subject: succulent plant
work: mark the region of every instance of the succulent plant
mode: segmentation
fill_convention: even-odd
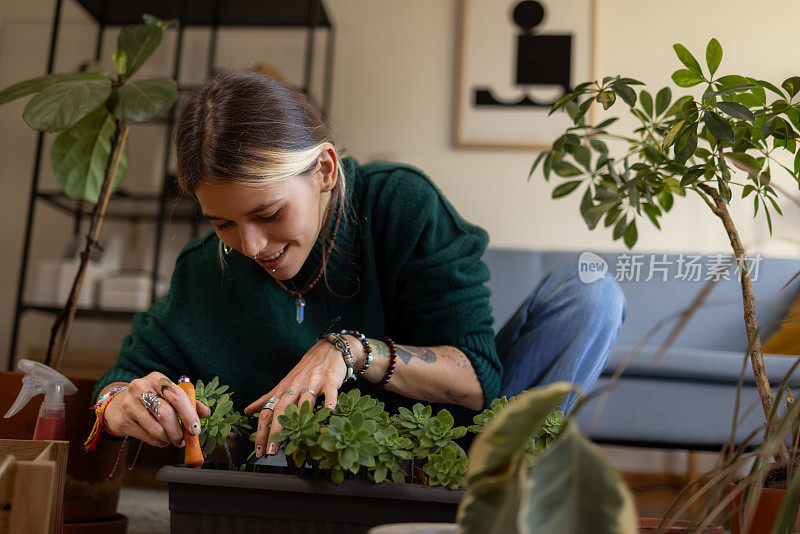
[[[513,401],[515,397],[508,398],[505,396],[491,400],[490,407],[473,417],[473,420],[475,424],[468,427],[469,432],[480,433],[491,423],[495,420],[499,413]]]
[[[389,415],[384,409],[384,403],[368,395],[362,395],[358,389],[354,389],[348,392],[343,392],[339,394],[337,401],[337,405],[333,412],[333,416],[346,417],[350,417],[355,413],[360,412],[366,420],[374,420],[380,426],[384,426],[388,424]]]
[[[322,407],[314,408],[310,402],[304,402],[300,407],[290,404],[278,420],[284,428],[269,439],[281,443],[292,472],[300,474],[310,467],[315,474],[324,473],[337,483],[349,478],[400,483],[407,481],[453,488],[459,487],[467,465],[466,452],[455,442],[469,431],[482,432],[516,399],[503,397],[492,401],[490,407],[474,417],[474,425],[454,427],[454,418],[447,409],[440,410],[434,417],[431,407],[417,402],[410,410],[402,407],[391,418],[384,408],[384,403],[355,389],[339,395],[335,411]],[[245,417],[234,410],[227,386],[221,386],[215,377],[208,384],[198,381],[195,388],[198,401],[205,403],[212,411],[211,416],[201,419],[201,445],[205,454],[209,454],[218,446],[224,446],[229,456],[229,468],[237,469],[231,462],[225,438],[233,431],[243,435],[252,429]],[[525,447],[525,457],[532,466],[538,453],[558,436],[564,423],[564,412],[554,410],[546,419],[536,434],[529,437]],[[249,438],[255,440],[255,432]]]
[[[324,407],[314,412],[310,402],[306,400],[300,408],[293,404],[288,406],[284,414],[278,417],[278,422],[285,428],[281,431],[277,432],[270,437],[271,441],[284,442],[284,453],[287,457],[291,457],[298,467],[303,467],[310,451],[318,442],[320,435],[320,425],[330,416],[330,410]]]
[[[219,378],[215,377],[206,385],[199,379],[195,385],[195,395],[197,400],[208,406],[211,411],[210,417],[200,418],[201,430],[199,437],[199,442],[204,455],[210,454],[219,446],[225,447],[227,452],[227,437],[233,432],[240,435],[246,435],[248,431],[252,430],[252,426],[248,422],[248,418],[239,412],[233,409],[233,403],[230,399],[233,393],[227,393],[228,385],[219,386]]]
[[[416,403],[411,410],[404,407],[398,407],[398,413],[389,418],[389,422],[395,426],[399,432],[401,436],[412,438],[416,438],[416,432],[424,427],[425,422],[429,420],[432,414],[432,408],[429,406],[425,406],[420,403]]]
[[[411,440],[401,436],[395,427],[390,425],[375,432],[374,438],[381,451],[377,455],[376,465],[373,476],[375,482],[380,482],[386,479],[389,473],[394,482],[404,482],[405,478],[401,466],[402,462],[411,459],[411,451],[413,444]]]
[[[429,485],[434,486],[440,485],[451,489],[455,489],[461,486],[462,479],[467,469],[467,458],[460,454],[456,448],[452,446],[448,446],[442,449],[440,453],[431,455],[428,460],[423,469],[427,477]]]
[[[462,437],[468,432],[465,426],[454,427],[454,419],[448,410],[442,409],[434,416],[425,421],[421,428],[413,431],[418,441],[413,452],[421,458],[426,458],[429,456],[440,453],[445,448],[450,447],[457,451],[460,456],[466,456],[464,450],[453,441]]]
[[[539,454],[553,442],[559,435],[564,427],[565,422],[564,417],[564,412],[560,410],[555,410],[548,415],[542,426],[542,428],[527,441],[525,449],[525,459],[530,466],[534,465]]]
[[[342,482],[345,470],[356,475],[362,467],[376,467],[376,457],[381,451],[373,436],[376,432],[377,426],[375,421],[365,419],[363,413],[356,411],[349,419],[338,416],[332,416],[329,421],[327,432],[321,433],[319,440],[321,448],[324,452],[320,460],[320,467],[331,470],[331,477],[334,482]]]

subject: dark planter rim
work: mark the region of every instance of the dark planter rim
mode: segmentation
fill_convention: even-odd
[[[305,493],[324,493],[343,496],[436,502],[458,504],[464,496],[465,490],[461,489],[453,490],[441,487],[434,487],[418,484],[382,482],[378,483],[362,480],[345,480],[340,485],[326,479],[319,479],[283,474],[244,472],[209,469],[198,469],[181,466],[164,466],[157,473],[158,480],[170,483],[228,487],[263,490],[274,489],[286,492]]]

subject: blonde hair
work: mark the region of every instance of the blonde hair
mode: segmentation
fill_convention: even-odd
[[[176,129],[175,142],[177,157],[177,183],[183,191],[193,196],[198,183],[267,185],[302,175],[314,168],[321,153],[334,143],[329,129],[307,98],[300,92],[283,81],[261,73],[253,72],[220,71],[193,93],[182,109]],[[330,237],[327,230],[337,208],[346,214],[346,186],[343,166],[335,149],[337,180],[324,216],[321,237],[324,251]]]

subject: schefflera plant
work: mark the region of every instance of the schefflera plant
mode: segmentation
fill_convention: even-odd
[[[95,72],[52,74],[23,81],[0,91],[0,105],[32,95],[23,111],[22,118],[33,129],[42,132],[59,133],[50,148],[50,164],[55,180],[69,197],[94,203],[94,207],[85,246],[81,254],[81,262],[66,305],[54,321],[45,362],[51,364],[58,335],[61,331],[53,365],[58,370],[73,320],[82,283],[89,260],[96,245],[110,195],[125,175],[128,165],[127,139],[129,130],[126,123],[149,121],[170,108],[178,98],[177,82],[170,77],[130,80],[159,46],[165,29],[175,25],[178,21],[163,21],[145,14],[141,24],[125,26],[120,32],[113,57],[116,73]]]
[[[780,189],[771,178],[783,172],[800,186],[800,152],[797,145],[800,134],[800,76],[791,76],[778,85],[746,75],[716,75],[723,56],[722,45],[712,38],[705,49],[706,70],[683,44],[673,45],[678,58],[684,67],[671,74],[676,85],[685,88],[702,86],[702,93],[682,96],[673,102],[670,87],[650,92],[638,80],[616,76],[581,84],[554,104],[552,111],[564,109],[574,124],[555,140],[551,150],[541,152],[534,162],[530,174],[541,164],[546,181],[554,174],[564,179],[552,192],[554,199],[581,192],[580,213],[591,230],[598,226],[613,227],[612,237],[632,248],[638,240],[637,221],[645,217],[660,230],[662,217],[671,209],[676,198],[695,193],[722,223],[740,273],[749,357],[766,422],[766,434],[776,425],[777,409],[764,364],[749,262],[728,205],[752,196],[754,217],[762,213],[772,234],[773,214],[782,215],[778,202]],[[619,117],[610,117],[595,125],[585,120],[590,107],[599,105],[608,110],[621,100],[637,124],[623,133],[610,130]],[[786,446],[778,446],[777,459],[789,458]],[[624,146],[620,154],[613,154],[610,147]]]

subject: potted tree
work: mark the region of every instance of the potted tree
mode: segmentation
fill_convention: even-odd
[[[127,123],[149,121],[169,109],[178,97],[177,83],[172,78],[131,79],[161,43],[164,30],[176,24],[145,15],[141,23],[124,27],[120,32],[113,58],[115,72],[90,72],[54,74],[23,81],[0,91],[0,105],[16,99],[31,96],[22,114],[24,121],[33,129],[43,132],[59,132],[50,149],[50,164],[55,179],[69,197],[94,203],[89,231],[80,257],[80,263],[68,300],[53,324],[45,363],[59,369],[77,307],[78,298],[89,261],[97,244],[110,196],[124,176],[128,165],[127,139],[129,130]],[[115,513],[121,479],[107,480],[118,454],[119,445],[105,444],[105,448],[90,456],[80,449],[91,426],[88,412],[94,380],[74,379],[79,388],[78,394],[66,398],[67,418],[67,438],[71,443],[65,494],[65,519],[69,522],[99,520]],[[30,405],[2,428],[4,437],[30,438],[38,406]],[[6,406],[10,406],[21,384],[21,373],[3,373]]]
[[[612,237],[633,248],[638,238],[637,222],[645,218],[660,229],[660,218],[671,209],[676,198],[696,194],[723,225],[739,270],[748,347],[747,352],[763,410],[765,445],[770,446],[768,462],[762,458],[757,476],[732,490],[735,494],[747,491],[748,510],[754,509],[767,470],[782,471],[783,488],[796,463],[784,440],[792,431],[792,423],[778,416],[778,405],[785,389],[787,404],[796,417],[791,391],[785,388],[773,394],[765,368],[748,258],[728,205],[752,198],[755,216],[763,214],[772,233],[774,214],[782,215],[777,201],[782,190],[772,182],[773,173],[785,172],[800,185],[800,153],[797,141],[800,129],[800,77],[790,77],[779,85],[744,75],[716,75],[724,53],[719,42],[712,38],[706,47],[706,68],[680,43],[673,46],[684,67],[671,74],[676,85],[683,88],[701,86],[702,96],[686,95],[674,101],[669,87],[649,92],[641,81],[617,76],[580,84],[554,104],[552,111],[565,110],[574,124],[555,140],[551,150],[543,151],[535,160],[530,174],[541,164],[546,181],[553,175],[564,179],[551,193],[555,199],[582,191],[580,212],[590,230],[602,225],[612,229]],[[636,125],[619,134],[611,129],[619,117],[609,117],[595,125],[587,121],[587,113],[593,105],[607,110],[621,102],[635,119]],[[754,522],[771,525],[773,519],[759,518]]]

